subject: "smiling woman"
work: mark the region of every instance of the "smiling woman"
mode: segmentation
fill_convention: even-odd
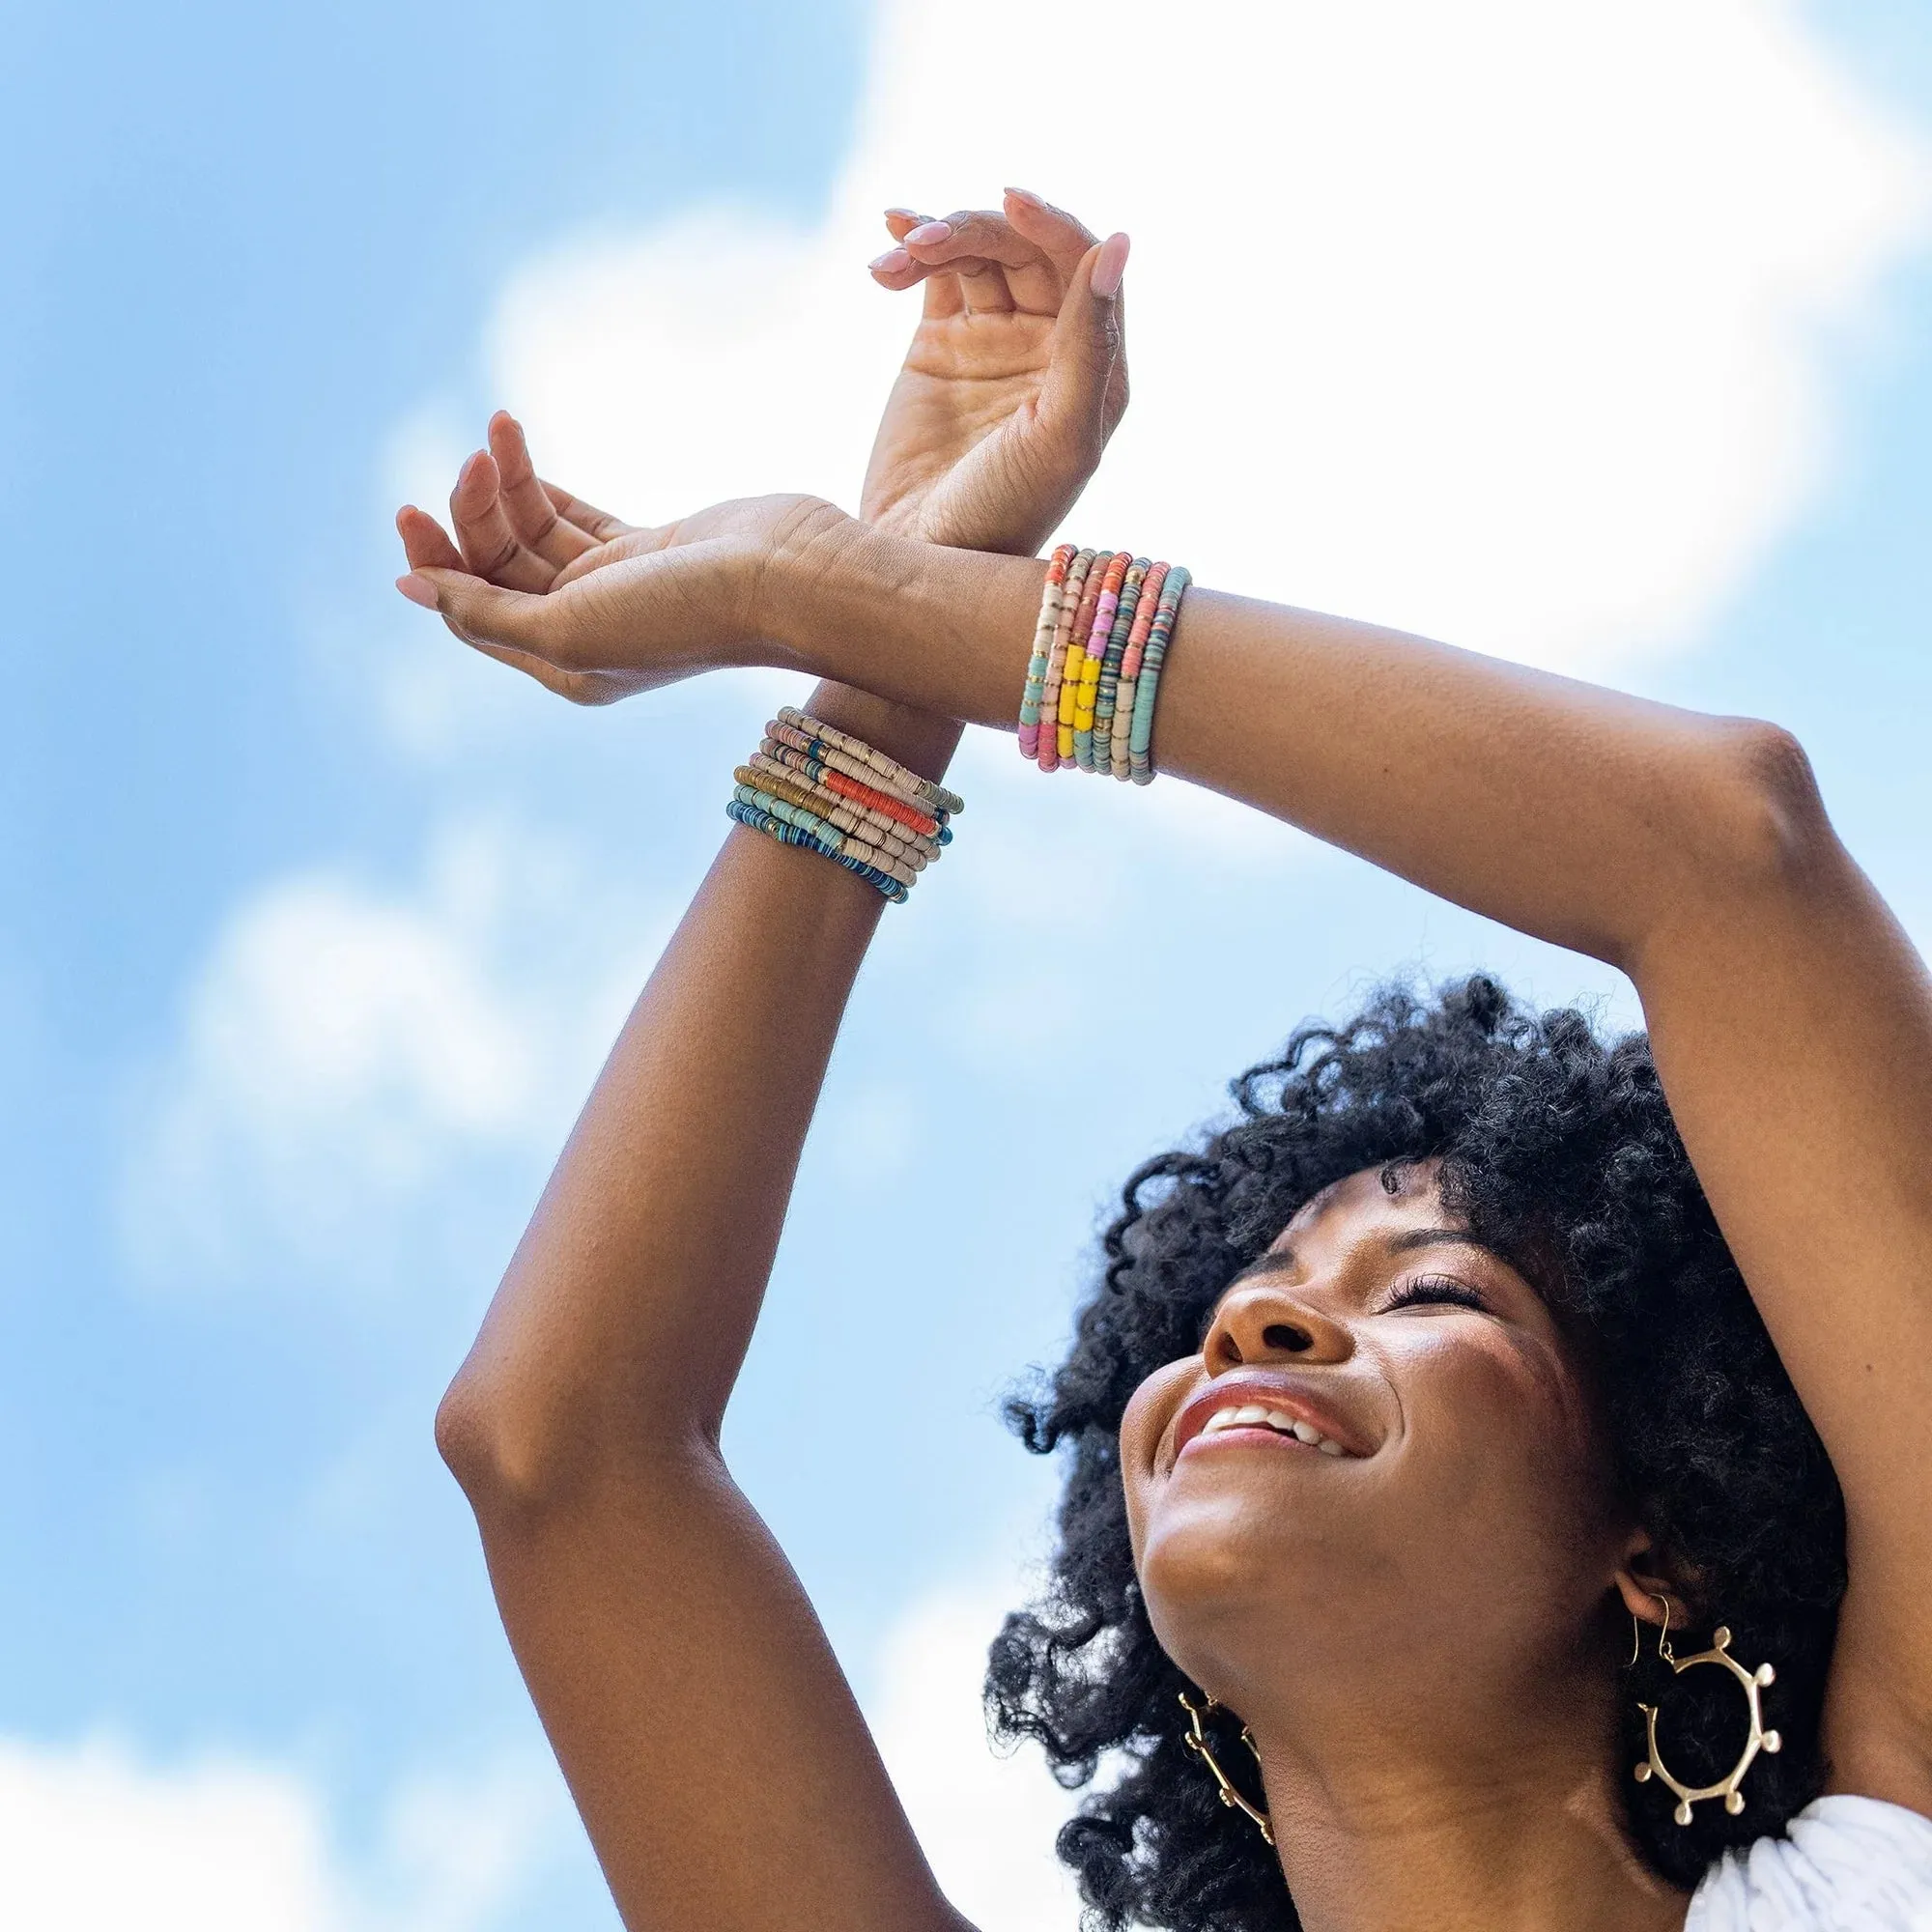
[[[806,667],[829,679],[735,774],[734,831],[625,1027],[438,1424],[479,1518],[500,1610],[628,1924],[657,1932],[956,1932],[808,1601],[725,1469],[718,1445],[838,1022],[879,915],[946,853],[961,803],[938,781],[964,722],[1014,727],[1036,760],[1151,778],[1156,692],[1161,768],[1293,822],[1450,898],[1629,973],[1651,1031],[1605,1045],[1577,1012],[1530,1014],[1480,978],[1426,1002],[1394,992],[1236,1082],[1236,1122],[1134,1177],[1068,1361],[1015,1420],[1035,1449],[1070,1444],[1060,1549],[1043,1601],[1008,1624],[991,1662],[993,1713],[1093,1789],[1060,1841],[1099,1924],[1208,1932],[1921,1926],[1932,1910],[1932,996],[1922,965],[1832,830],[1802,751],[1776,727],[1651,705],[1386,631],[1210,592],[1129,554],[1031,555],[1078,492],[1124,407],[1121,236],[1104,243],[1029,195],[995,213],[893,213],[878,280],[925,288],[925,314],[881,432],[858,520],[806,497],[727,502],[658,529],[635,527],[537,478],[518,425],[500,415],[455,484],[452,535],[406,508],[404,590],[471,644],[580,702],[602,702],[724,664]],[[1072,1027],[1034,1084],[1104,1100],[1152,996],[1125,957],[1114,982],[1072,990]],[[882,1195],[868,1237],[892,1240],[907,1204]],[[881,1333],[881,1358],[931,1342]]]
[[[1722,1849],[1775,1831],[1820,1791],[1819,1711],[1845,1572],[1839,1486],[1702,1197],[1641,1037],[1604,1047],[1578,1013],[1530,1014],[1480,979],[1427,1002],[1390,990],[1342,1028],[1311,1028],[1236,1084],[1242,1119],[1205,1145],[1144,1165],[1106,1238],[1107,1275],[1053,1384],[1012,1412],[1030,1446],[1073,1453],[1058,1566],[1043,1605],[1010,1620],[994,1652],[991,1690],[1003,1730],[1038,1739],[1063,1770],[1087,1776],[1106,1752],[1129,1747],[1131,1770],[1068,1827],[1062,1844],[1095,1897],[1144,1922],[1179,1927],[1280,1923],[1280,1866],[1202,1778],[1174,1715],[1191,1680],[1240,1711],[1283,1709],[1306,1736],[1342,1731],[1396,1696],[1433,1714],[1427,1747],[1403,1739],[1406,1769],[1378,1768],[1390,1792],[1529,1751],[1556,1784],[1587,1787],[1555,1736],[1497,1719],[1497,1703],[1573,1724],[1577,1642],[1600,1652],[1600,1692],[1585,1759],[1644,1759],[1642,1711],[1669,1674],[1649,1644],[1633,1662],[1630,1623],[1674,1596],[1679,1623],[1726,1621],[1746,1654],[1776,1658],[1782,1753],[1753,1769],[1744,1814],[1702,1805],[1685,1830],[1662,1784],[1622,1782],[1594,1827],[1612,1853],[1628,1830],[1657,1869],[1688,1887]],[[1360,1463],[1295,1473],[1271,1462],[1187,1470],[1229,1403],[1276,1406]],[[1669,1698],[1671,1747],[1703,1783],[1736,1757],[1736,1695],[1692,1680]],[[1244,1601],[1295,1630],[1292,1651],[1248,1633],[1217,1635]],[[1600,1590],[1605,1544],[1618,1547],[1617,1589]],[[1265,1567],[1228,1585],[1231,1551]],[[1271,1657],[1287,1681],[1257,1683],[1256,1661]],[[1255,1519],[1232,1525],[1225,1511],[1244,1494]]]

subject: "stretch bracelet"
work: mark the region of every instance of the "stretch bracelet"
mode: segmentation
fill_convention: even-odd
[[[1158,561],[1150,567],[1141,586],[1135,617],[1122,653],[1110,725],[1109,767],[1114,778],[1124,781],[1130,778],[1130,737],[1138,676],[1147,640],[1170,565]]]
[[[832,851],[858,859],[908,888],[916,881],[917,871],[857,835],[842,831],[819,814],[760,787],[740,783],[733,791],[738,802],[757,809],[814,837]]]
[[[1060,691],[1064,678],[1065,667],[1079,611],[1085,597],[1086,586],[1097,561],[1104,571],[1104,562],[1092,550],[1081,550],[1075,554],[1060,595],[1055,619],[1054,639],[1043,689],[1037,760],[1044,772],[1056,770],[1059,762],[1057,725]]]
[[[1190,576],[1184,568],[1125,554],[1062,547],[1050,558],[1027,668],[1017,736],[1020,753],[1050,773],[1064,765],[1144,784],[1153,778],[1152,734],[1159,681]]]
[[[1124,573],[1117,611],[1104,647],[1104,656],[1099,666],[1092,724],[1084,749],[1076,733],[1076,756],[1083,770],[1105,774],[1110,768],[1111,728],[1117,701],[1119,676],[1128,638],[1136,618],[1144,581],[1151,567],[1149,558],[1134,558]]]
[[[916,834],[932,838],[940,844],[951,842],[951,828],[895,797],[883,793],[846,772],[775,737],[769,736],[759,746],[760,754],[810,779],[847,799],[870,807]]]
[[[895,902],[903,902],[909,895],[906,886],[859,860],[833,848],[813,836],[734,797],[725,807],[727,815],[742,825],[762,832],[783,843],[814,851],[841,865],[875,887],[886,897]]]
[[[1091,635],[1099,598],[1114,558],[1112,553],[1095,553],[1091,559],[1078,601],[1065,625],[1065,646],[1061,658],[1061,673],[1055,694],[1053,741],[1050,748],[1043,743],[1039,761],[1048,771],[1072,761],[1074,703],[1084,667],[1087,639]]]
[[[731,820],[781,842],[832,859],[895,902],[902,902],[923,869],[940,856],[952,836],[947,819],[964,807],[957,795],[897,763],[863,741],[788,707],[768,724],[760,748],[733,772],[734,788],[725,810]]]
[[[749,785],[818,815],[842,833],[850,833],[918,871],[939,856],[939,850],[895,827],[886,816],[850,803],[796,774],[754,755],[752,763],[735,768],[733,778],[740,786]]]
[[[736,768],[733,775],[738,783],[752,783],[819,813],[843,830],[850,831],[919,867],[931,863],[943,850],[934,839],[923,838],[885,814],[852,801],[802,774],[759,753],[753,753],[747,764]]]
[[[854,737],[832,728],[788,706],[780,711],[780,721],[857,759],[874,775],[872,781],[880,788],[923,807],[941,819],[963,810],[963,800],[944,786],[923,778]]]
[[[1191,578],[1185,568],[1174,566],[1165,579],[1142,661],[1137,681],[1129,744],[1130,780],[1138,785],[1151,782],[1154,775],[1151,748],[1154,709],[1160,674],[1179,613],[1179,604]]]
[[[1061,591],[1077,553],[1071,545],[1064,545],[1055,550],[1049,564],[1020,713],[1018,737],[1021,754],[1031,760],[1037,756],[1040,717],[1047,668],[1052,657],[1059,615]]]
[[[925,798],[915,799],[882,782],[882,775],[863,757],[780,720],[768,721],[765,748],[780,747],[824,771],[837,773],[862,788],[867,798],[888,801],[879,808],[934,835],[947,824],[951,810],[931,805]]]

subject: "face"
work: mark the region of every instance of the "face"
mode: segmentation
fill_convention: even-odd
[[[1121,1449],[1136,1564],[1153,1626],[1169,1655],[1205,1689],[1237,1710],[1320,1693],[1354,1700],[1385,1693],[1492,1706],[1498,1691],[1520,1696],[1538,1672],[1572,1673],[1600,1640],[1624,1539],[1587,1376],[1541,1297],[1509,1264],[1477,1244],[1441,1203],[1432,1166],[1411,1167],[1392,1196],[1377,1169],[1355,1175],[1314,1199],[1216,1303],[1200,1353],[1159,1371],[1139,1388],[1123,1419]]]

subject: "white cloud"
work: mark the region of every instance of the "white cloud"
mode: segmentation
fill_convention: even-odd
[[[425,1778],[403,1788],[387,1808],[381,1844],[369,1869],[351,1869],[333,1846],[319,1798],[304,1780],[283,1768],[237,1759],[212,1759],[176,1769],[145,1765],[123,1744],[100,1739],[72,1748],[46,1748],[0,1740],[0,1921],[43,1932],[476,1932],[507,1922],[504,1913],[568,1830],[568,1806],[554,1773],[501,1765],[461,1784]]]
[[[1177,17],[1154,0],[885,0],[858,137],[821,229],[801,234],[729,208],[690,213],[642,237],[589,235],[528,266],[505,291],[488,334],[491,393],[526,416],[551,472],[632,517],[668,516],[724,495],[809,487],[849,502],[912,307],[872,288],[862,266],[884,242],[876,210],[903,200],[938,213],[1017,179],[1137,239],[1129,290],[1137,402],[1076,528],[1185,556],[1204,580],[1431,631],[1536,661],[1592,669],[1690,638],[1829,473],[1833,340],[1867,322],[1882,275],[1921,236],[1927,156],[1849,82],[1795,7],[1762,0],[1642,0],[1551,7],[1547,0],[1368,0],[1353,6],[1207,0]],[[1105,47],[1155,55],[1097,102],[1076,88],[1053,109],[1044,69],[995,85],[965,47]]]
[[[985,1736],[980,1697],[987,1647],[1006,1611],[1023,1599],[1017,1582],[1009,1591],[942,1590],[914,1601],[882,1646],[870,1714],[873,1732],[904,1806],[944,1891],[970,1921],[992,1932],[1075,1932],[1080,1909],[1076,1886],[1052,1850],[1055,1836],[1076,1801],[1054,1782],[1037,1749],[1027,1746],[1008,1758],[994,1754]]]
[[[659,938],[652,921],[624,907],[563,849],[485,821],[447,825],[432,841],[422,881],[408,892],[385,892],[339,871],[318,870],[274,881],[233,912],[187,996],[182,1040],[146,1111],[124,1189],[125,1223],[136,1258],[152,1275],[209,1277],[277,1261],[349,1267],[380,1246],[390,1217],[407,1212],[465,1159],[504,1151],[533,1155],[554,1146]]]

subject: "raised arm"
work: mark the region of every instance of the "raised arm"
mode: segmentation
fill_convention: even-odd
[[[1703,1184],[1794,1381],[1833,1460],[1847,1499],[1851,1577],[1825,1725],[1835,1786],[1932,1810],[1932,990],[1913,947],[1832,831],[1802,752],[1775,726],[1690,714],[1365,625],[1195,589],[1189,595],[1162,683],[1154,747],[1163,770],[1249,802],[1467,907],[1624,968],[1638,986],[1669,1099]],[[767,511],[742,620],[757,639],[707,646],[822,668],[871,691],[1004,729],[1013,725],[1043,573],[1040,563],[922,548],[863,529],[828,507],[796,500]],[[460,635],[517,638],[569,663],[650,660],[666,647],[654,557],[641,560],[613,629],[561,604],[505,598],[467,580],[438,577],[435,594]]]
[[[475,1507],[504,1624],[628,1926],[676,1932],[938,1932],[960,1923],[937,1890],[810,1603],[719,1456],[720,1423],[757,1318],[805,1135],[846,1000],[884,901],[837,865],[733,830],[618,1038],[438,1422],[439,1442]],[[934,540],[1037,543],[1077,492],[1120,412],[1113,303],[1088,294],[1099,249],[1069,218],[1022,199],[1006,216],[964,216],[874,270],[889,287],[927,282],[926,310],[867,481],[868,511]],[[399,521],[412,566],[474,571],[507,591],[548,595],[560,582],[607,585],[642,533],[537,480],[516,424],[499,416],[451,498],[459,551],[430,517],[410,510]],[[959,733],[956,722],[835,684],[820,685],[811,710],[930,777],[942,773]],[[599,702],[658,680],[659,668],[559,668],[511,647],[497,652],[569,696]],[[695,523],[686,554],[717,538]]]

